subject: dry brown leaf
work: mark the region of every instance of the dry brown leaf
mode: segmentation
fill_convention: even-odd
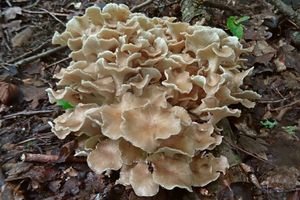
[[[8,20],[15,19],[18,13],[20,16],[22,13],[22,9],[19,7],[11,7],[9,8],[3,12],[5,21],[10,21]]]
[[[10,105],[14,103],[17,98],[19,97],[20,91],[18,87],[16,85],[4,82],[0,82],[0,103],[2,103],[6,105]]]
[[[19,47],[26,43],[27,42],[28,42],[31,37],[33,33],[33,31],[31,27],[27,27],[27,28],[23,30],[14,36],[11,40],[12,46],[15,47]]]

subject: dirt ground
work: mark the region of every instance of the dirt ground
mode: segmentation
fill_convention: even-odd
[[[84,1],[58,0],[1,0],[0,5],[0,143],[0,199],[6,200],[15,199],[91,199],[108,200],[113,199],[136,200],[145,199],[180,200],[213,199],[244,200],[259,199],[300,200],[300,52],[300,32],[298,22],[283,14],[281,10],[266,0],[235,0],[221,1],[170,0],[162,1],[154,0],[148,4],[134,9],[138,12],[142,12],[151,17],[173,16],[191,23],[201,21],[206,25],[222,28],[231,34],[226,25],[226,19],[231,16],[247,16],[251,18],[244,23],[244,35],[241,43],[246,47],[253,47],[253,52],[242,56],[248,60],[244,63],[248,69],[254,65],[254,72],[245,80],[244,87],[255,91],[262,95],[254,109],[247,109],[238,106],[242,111],[242,117],[223,120],[220,125],[224,130],[224,142],[217,150],[229,159],[231,167],[226,174],[214,182],[202,188],[193,188],[193,194],[177,188],[171,191],[161,189],[157,196],[150,198],[137,197],[130,188],[113,184],[118,178],[118,173],[114,173],[109,177],[93,173],[88,167],[84,159],[79,159],[73,156],[77,143],[72,137],[60,141],[52,132],[49,123],[64,111],[61,107],[49,103],[45,89],[56,85],[53,75],[70,62],[68,49],[51,45],[51,39],[55,31],[63,32],[66,22],[73,16],[83,14],[86,8],[95,4],[101,8],[108,2],[125,3],[131,8],[145,2],[140,0]],[[284,2],[296,11],[300,9],[300,1],[285,0]],[[42,155],[37,160],[36,155]]]

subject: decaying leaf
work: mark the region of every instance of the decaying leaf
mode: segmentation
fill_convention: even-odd
[[[0,82],[0,103],[2,103],[6,105],[10,105],[18,101],[18,96],[19,98],[20,92],[19,87],[13,84],[8,83],[4,82]]]
[[[32,37],[33,31],[31,27],[27,27],[27,28],[16,34],[11,40],[12,46],[15,47],[19,47],[28,42],[31,37]]]
[[[20,16],[22,13],[22,9],[20,7],[14,6],[16,7],[11,7],[4,11],[3,13],[4,15],[5,21],[10,21],[8,20],[15,19],[18,13]]]

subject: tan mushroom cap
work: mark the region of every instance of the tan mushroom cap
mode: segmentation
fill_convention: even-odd
[[[121,128],[124,134],[123,136],[126,140],[131,142],[135,146],[140,148],[148,152],[153,152],[159,145],[156,139],[165,139],[170,137],[170,136],[178,134],[181,130],[180,119],[175,116],[175,114],[167,109],[156,107],[151,105],[147,105],[147,106],[126,111],[122,115],[123,121],[121,125]]]
[[[140,13],[131,13],[128,7],[122,4],[108,4],[102,9],[95,6],[86,9],[86,14],[74,17],[66,24],[66,30],[62,33],[55,32],[52,43],[67,46],[72,50],[69,56],[72,60],[67,68],[64,68],[54,77],[58,79],[57,90],[47,89],[50,102],[54,103],[64,99],[76,107],[72,110],[66,110],[64,114],[55,119],[51,130],[62,140],[70,133],[79,137],[82,142],[80,147],[84,155],[91,151],[88,157],[88,166],[97,173],[113,170],[120,170],[120,177],[117,183],[131,187],[138,196],[154,196],[159,191],[159,186],[169,189],[177,187],[191,191],[193,186],[203,186],[217,179],[228,167],[227,159],[223,157],[216,158],[204,152],[213,149],[222,142],[222,137],[216,125],[221,119],[230,116],[240,117],[240,109],[230,109],[230,105],[239,103],[248,108],[254,107],[254,101],[261,96],[250,90],[241,89],[244,78],[252,72],[253,68],[245,70],[240,54],[249,50],[244,49],[236,37],[229,36],[223,30],[197,24],[193,25],[182,22],[175,22],[176,18],[169,17],[157,18],[150,18]]]
[[[119,144],[119,148],[121,152],[121,156],[123,164],[130,165],[134,164],[132,163],[140,162],[145,160],[147,156],[147,152],[146,152],[141,149],[134,146],[129,142],[125,140],[120,140]]]
[[[221,138],[216,135],[213,136],[214,129],[213,125],[208,123],[200,124],[193,122],[192,124],[186,127],[177,135],[172,136],[166,140],[159,140],[160,142],[160,146],[157,152],[174,152],[189,156],[189,157],[193,157],[197,151],[201,150],[202,151],[209,148],[211,146],[215,146],[220,144],[221,140]]]
[[[101,125],[103,135],[104,135],[112,139],[118,139],[123,136],[123,132],[121,129],[121,124],[123,120],[122,118],[122,114],[126,111],[145,106],[148,102],[148,100],[144,98],[139,98],[134,95],[130,93],[127,93],[123,95],[121,102],[117,104],[107,105],[102,106],[101,112],[102,120],[102,127]]]
[[[187,189],[188,191],[192,192],[192,187],[191,189],[192,181],[192,172],[189,165],[190,159],[190,158],[176,154],[171,156],[163,153],[156,153],[149,157],[148,160],[153,163],[153,180],[160,185],[165,188],[170,190],[176,187]]]
[[[158,193],[159,189],[159,184],[154,182],[152,175],[148,169],[149,167],[146,163],[140,162],[139,161],[130,171],[129,178],[129,182],[131,185],[136,195],[141,196],[153,196]]]
[[[99,142],[94,150],[91,152],[87,158],[87,162],[89,167],[98,174],[100,174],[105,171],[108,170],[119,170],[122,166],[121,152],[119,150],[119,142],[114,140],[105,140]]]
[[[202,187],[215,180],[219,177],[221,173],[225,174],[226,169],[229,168],[229,165],[226,157],[222,156],[218,158],[213,157],[211,154],[208,154],[203,157],[199,156],[194,157],[191,163],[190,163],[192,174],[193,172],[193,185]]]
[[[99,124],[99,122],[88,117],[87,116],[88,114],[95,111],[99,109],[98,108],[96,104],[78,104],[75,108],[74,110],[67,110],[66,113],[65,113],[54,120],[55,125],[52,127],[52,131],[55,133],[58,138],[63,139],[68,135],[73,132],[77,134],[77,135],[86,134],[91,136],[99,134],[101,134],[101,130]]]

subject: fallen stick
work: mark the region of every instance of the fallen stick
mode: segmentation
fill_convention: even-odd
[[[293,21],[295,22],[299,29],[300,25],[300,14],[297,12],[291,7],[287,5],[283,2],[280,0],[270,0],[270,3],[274,5],[281,13],[288,17]]]
[[[17,116],[22,115],[29,115],[42,114],[51,113],[54,111],[52,110],[39,110],[37,111],[24,111],[10,114],[3,116],[3,119],[10,119]]]
[[[130,11],[133,12],[134,12],[149,4],[152,3],[153,0],[148,0],[144,2],[131,8]]]
[[[56,162],[59,158],[59,156],[57,155],[52,155],[40,154],[36,154],[26,153],[21,155],[20,159],[25,162],[38,162],[47,163],[51,162],[49,163]]]
[[[65,57],[67,58],[64,58],[53,63],[46,66],[46,68],[49,68],[56,65],[65,61],[71,60],[73,58],[69,57]]]
[[[65,27],[66,27],[65,23],[63,22],[59,19],[51,12],[43,8],[40,9],[44,11],[47,13],[53,18]]]
[[[45,45],[49,44],[51,41],[51,39],[49,39],[47,40],[37,47],[17,57],[6,62],[9,63],[10,63],[10,64],[20,60],[21,59],[22,59],[30,55],[39,51],[45,47]]]
[[[33,56],[23,59],[13,64],[16,65],[18,67],[22,65],[27,64],[41,58],[56,52],[67,48],[67,46],[61,46],[54,48]]]
[[[44,11],[34,11],[23,9],[22,10],[23,12],[31,14],[46,14],[44,15],[49,14],[48,12]],[[59,13],[51,12],[53,15],[63,17],[68,17],[68,14],[63,13]]]
[[[37,154],[27,153],[25,153],[21,155],[20,159],[25,162],[32,162],[49,163],[55,163],[60,160],[58,159],[61,158],[57,155],[38,154]],[[86,162],[86,157],[68,157],[65,162],[74,162],[79,163]]]
[[[207,0],[208,1],[204,1],[203,4],[202,2],[203,6],[207,7],[214,8],[221,10],[227,10],[232,12],[233,14],[238,15],[239,13],[239,12],[226,5],[222,4],[215,3],[211,1]]]

